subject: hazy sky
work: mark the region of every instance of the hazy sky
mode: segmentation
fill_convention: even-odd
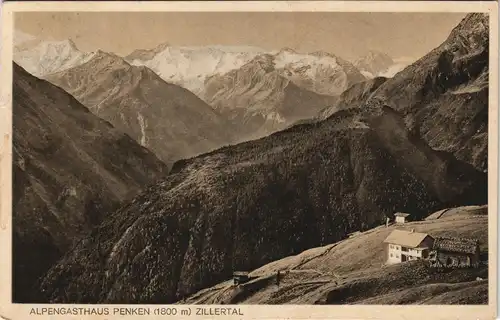
[[[397,59],[403,57],[419,58],[444,41],[450,32],[466,14],[460,13],[315,13],[294,12],[272,13],[268,12],[236,13],[203,12],[175,13],[135,13],[83,12],[79,13],[59,12],[15,13],[15,28],[44,39],[55,39],[60,40],[71,38],[82,51],[92,51],[99,49],[123,55],[131,52],[135,49],[148,49],[165,42],[175,45],[245,45],[256,46],[271,50],[289,47],[300,52],[310,52],[320,50],[331,52],[347,59],[354,59],[365,54],[370,50],[382,51]]]

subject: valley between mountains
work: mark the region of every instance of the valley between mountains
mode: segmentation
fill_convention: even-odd
[[[139,49],[125,56],[103,51],[81,52],[71,40],[47,42],[25,37],[17,43],[14,54],[13,121],[14,125],[13,158],[13,296],[15,302],[59,303],[348,304],[483,304],[488,302],[488,266],[437,273],[419,261],[383,266],[381,242],[397,225],[386,226],[386,219],[396,212],[409,212],[414,221],[401,227],[435,235],[478,238],[483,255],[488,252],[488,126],[489,24],[487,14],[467,14],[440,45],[404,68],[383,52],[373,51],[353,63],[327,52],[300,53],[288,47],[274,51],[253,47],[224,46],[184,47],[164,43],[153,49]],[[231,282],[233,271],[250,271],[251,281],[240,286]],[[278,291],[273,279],[278,269],[284,276]],[[456,208],[439,215],[432,213],[449,208]]]

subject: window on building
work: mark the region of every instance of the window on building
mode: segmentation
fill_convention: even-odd
[[[399,255],[396,255],[396,258],[399,258]]]
[[[408,250],[408,248],[404,247],[402,247],[401,250],[407,252]]]
[[[390,255],[391,259],[393,256],[392,252]]]

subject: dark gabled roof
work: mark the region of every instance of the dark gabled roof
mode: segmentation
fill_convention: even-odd
[[[436,250],[441,250],[450,252],[463,253],[467,253],[471,254],[475,253],[478,243],[477,239],[462,238],[446,237],[436,237],[434,242],[433,249]]]

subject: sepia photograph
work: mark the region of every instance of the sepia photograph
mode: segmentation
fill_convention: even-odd
[[[497,106],[497,83],[492,85],[492,35],[497,33],[496,3],[487,10],[461,10],[381,12],[357,10],[209,11],[31,10],[11,12],[11,133],[4,135],[4,153],[9,152],[11,232],[10,295],[12,304],[134,305],[328,305],[484,305],[496,303],[491,288],[495,286],[496,234],[496,228],[497,166],[497,133]],[[223,308],[223,315],[240,315],[238,309]]]

